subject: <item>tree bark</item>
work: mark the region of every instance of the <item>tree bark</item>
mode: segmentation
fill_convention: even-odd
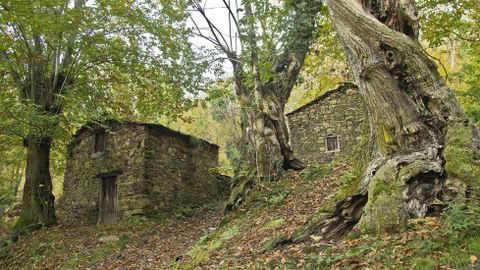
[[[54,202],[55,198],[52,192],[52,182],[49,168],[51,143],[52,141],[51,137],[39,137],[31,136],[26,139],[27,156],[26,169],[26,180],[23,192],[22,207],[22,211],[17,226],[18,227],[34,224],[41,224],[45,226],[51,225],[56,223],[56,219],[54,207]]]
[[[285,116],[285,106],[296,82],[314,36],[316,22],[315,18],[320,13],[321,5],[310,1],[295,1],[290,3],[292,12],[289,16],[291,23],[291,28],[286,32],[283,51],[279,52],[273,48],[268,52],[272,62],[269,71],[260,71],[258,55],[260,48],[257,42],[257,29],[253,18],[251,3],[244,2],[245,16],[242,20],[247,33],[242,36],[242,42],[248,45],[250,51],[247,59],[241,59],[235,53],[224,50],[231,61],[234,71],[235,90],[242,113],[241,119],[242,139],[240,147],[242,159],[248,161],[248,167],[255,172],[255,179],[247,177],[244,169],[241,175],[237,175],[232,190],[230,198],[226,204],[227,211],[233,209],[242,202],[246,194],[254,185],[254,180],[260,181],[271,178],[280,168],[280,163],[284,169],[302,170],[306,166],[295,157],[290,144],[288,122]],[[247,83],[247,76],[254,83]],[[249,67],[245,69],[245,63],[249,63]]]
[[[459,128],[471,129],[475,128],[468,125],[466,119],[451,90],[447,87],[436,66],[422,50],[418,42],[417,12],[414,0],[328,0],[327,5],[339,38],[348,56],[352,73],[369,109],[372,137],[375,146],[374,157],[369,166],[362,182],[362,191],[369,196],[359,226],[366,231],[374,232],[398,230],[404,227],[408,218],[421,218],[429,214],[442,196],[446,180],[449,175],[445,168],[444,146],[449,143],[447,136],[450,129]]]
[[[284,112],[286,103],[296,82],[304,62],[315,31],[315,18],[319,13],[322,6],[318,3],[313,4],[306,1],[291,2],[293,12],[291,16],[292,26],[291,31],[287,33],[285,51],[275,56],[276,51],[272,49],[272,58],[276,58],[271,67],[269,80],[262,80],[258,66],[258,47],[255,26],[251,23],[247,25],[246,42],[249,46],[251,51],[250,63],[253,71],[254,87],[245,87],[243,67],[239,64],[232,62],[235,69],[240,70],[234,73],[237,91],[237,95],[241,101],[241,106],[248,120],[244,122],[245,139],[250,139],[249,143],[255,151],[250,153],[255,157],[246,157],[250,160],[255,160],[255,164],[259,178],[266,177],[271,174],[273,169],[276,169],[278,158],[283,159],[283,169],[301,170],[305,167],[294,155],[290,143],[288,123]],[[245,8],[245,14],[247,18],[252,16],[250,4],[246,3]]]

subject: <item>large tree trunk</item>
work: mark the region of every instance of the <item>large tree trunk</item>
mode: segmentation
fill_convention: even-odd
[[[320,3],[315,1],[294,1],[289,3],[293,12],[290,16],[291,24],[285,43],[285,47],[280,53],[273,48],[270,53],[274,62],[269,70],[268,79],[262,79],[261,72],[265,76],[265,71],[260,72],[258,55],[259,49],[257,42],[257,29],[253,19],[251,3],[244,2],[245,17],[242,21],[246,23],[245,28],[247,33],[243,36],[245,43],[249,45],[250,54],[248,60],[240,61],[234,53],[225,51],[232,63],[234,69],[235,91],[242,111],[241,124],[243,134],[240,149],[244,160],[248,161],[248,165],[255,173],[255,179],[242,172],[234,184],[230,198],[226,205],[226,209],[232,209],[242,201],[248,191],[253,185],[255,180],[270,179],[281,166],[285,169],[303,170],[305,166],[300,160],[296,158],[290,145],[288,123],[284,113],[286,104],[304,63],[309,47],[314,36],[316,17],[321,9]],[[254,83],[247,83],[244,67],[245,63],[249,64],[252,78]]]
[[[370,232],[398,230],[404,227],[408,218],[420,218],[426,216],[443,197],[446,180],[453,180],[445,169],[446,161],[445,150],[449,143],[454,140],[451,130],[465,129],[471,140],[473,127],[469,125],[451,90],[447,87],[436,66],[423,52],[417,40],[418,30],[416,21],[417,11],[413,0],[328,0],[327,4],[338,35],[349,58],[350,65],[355,81],[367,103],[375,148],[374,156],[362,182],[362,192],[368,195],[368,201],[364,209],[364,213],[360,221],[360,228]]]
[[[33,224],[41,224],[46,226],[51,225],[56,223],[54,207],[54,196],[52,192],[52,182],[49,167],[51,143],[52,139],[49,137],[40,137],[30,136],[26,141],[27,152],[26,173],[26,179],[23,192],[22,211],[19,221],[17,223],[17,227],[20,227]]]
[[[243,107],[245,117],[243,123],[246,145],[251,150],[247,154],[247,160],[250,160],[250,165],[256,169],[258,179],[269,178],[282,166],[285,170],[289,169],[300,170],[305,166],[295,157],[290,144],[290,133],[284,111],[287,100],[282,99],[278,92],[261,89],[261,94],[257,95],[257,99],[261,101],[249,101],[253,105]]]

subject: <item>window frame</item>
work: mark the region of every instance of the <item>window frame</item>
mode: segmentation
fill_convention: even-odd
[[[94,132],[92,142],[91,148],[92,156],[97,156],[102,155],[105,153],[106,149],[106,140],[107,134],[105,130],[99,130]],[[103,134],[103,141],[101,149],[101,151],[97,151],[97,139],[99,135],[99,134]]]
[[[326,136],[325,139],[325,152],[328,153],[332,153],[341,151],[340,140],[340,136],[336,135],[332,135],[330,136]],[[333,150],[329,150],[328,147],[328,140],[334,138],[336,139],[336,142],[337,148]]]

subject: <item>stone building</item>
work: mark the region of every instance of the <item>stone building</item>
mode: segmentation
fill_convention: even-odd
[[[287,114],[290,126],[292,147],[296,156],[301,160],[307,163],[321,163],[328,162],[339,156],[347,156],[351,154],[355,146],[359,141],[363,131],[368,123],[366,107],[364,101],[355,85],[349,83],[345,83],[337,88],[326,92],[314,100],[303,106]]]
[[[60,201],[60,219],[67,223],[113,223],[120,219],[134,215],[149,215],[183,205],[198,205],[214,199],[227,192],[229,182],[217,176],[210,170],[218,166],[218,157],[219,147],[206,141],[183,134],[160,125],[140,123],[108,121],[103,124],[87,125],[78,130],[68,148],[68,156],[64,180],[63,195]]]

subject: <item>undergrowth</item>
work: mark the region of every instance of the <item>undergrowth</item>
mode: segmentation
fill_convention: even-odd
[[[412,220],[409,225],[410,229],[404,233],[379,236],[360,235],[357,231],[343,241],[334,246],[328,248],[310,249],[314,252],[305,254],[305,258],[281,261],[272,261],[267,264],[258,261],[258,269],[401,269],[414,269],[423,270],[446,269],[479,269],[473,267],[479,267],[478,259],[480,255],[480,207],[473,205],[466,207],[456,204],[450,206],[441,217]],[[316,242],[311,245],[316,246]]]
[[[225,227],[217,231],[207,233],[199,239],[192,249],[186,254],[190,258],[188,265],[180,268],[180,265],[175,262],[172,263],[172,268],[178,269],[193,269],[197,266],[203,262],[207,261],[212,253],[226,245],[228,240],[229,240],[239,233],[240,227],[241,229],[241,225],[238,221],[237,223],[231,226]]]

